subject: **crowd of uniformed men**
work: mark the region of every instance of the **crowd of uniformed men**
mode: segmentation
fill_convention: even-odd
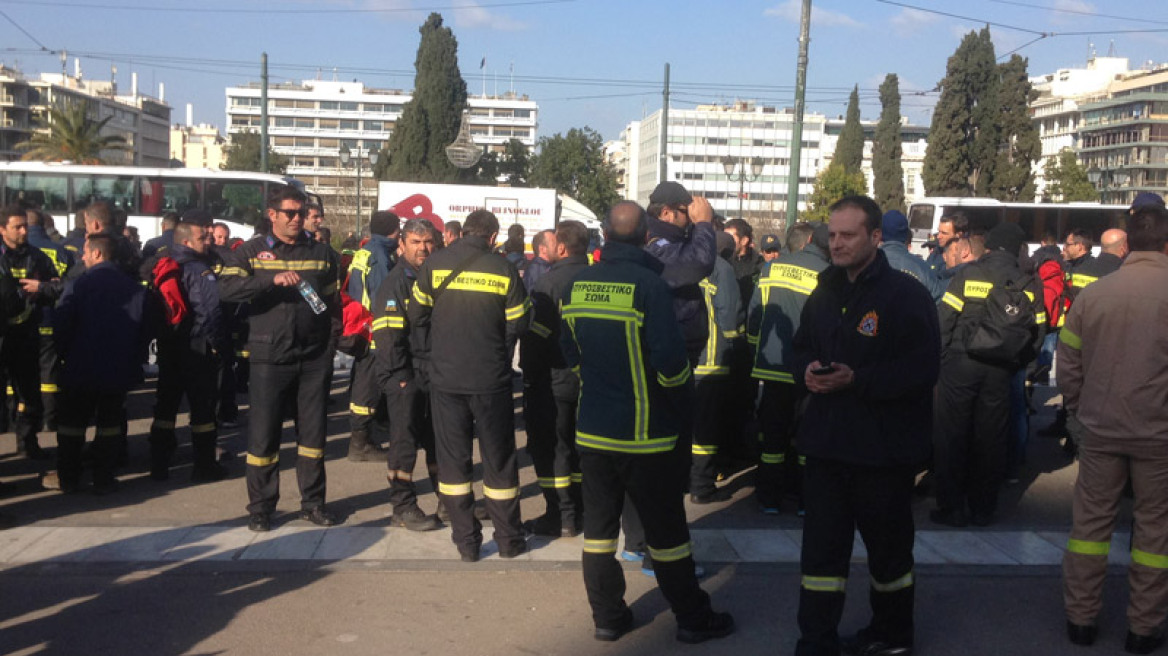
[[[656,578],[677,617],[679,641],[698,642],[732,633],[735,623],[700,589],[682,499],[703,505],[728,499],[721,481],[752,464],[760,512],[776,515],[789,502],[804,519],[798,654],[907,654],[913,647],[913,491],[922,471],[937,500],[931,521],[956,527],[991,525],[1001,485],[1025,463],[1030,383],[1047,378],[1057,342],[1065,408],[1048,434],[1066,434],[1082,460],[1065,568],[1069,638],[1080,645],[1092,643],[1116,502],[1130,477],[1137,502],[1128,651],[1145,654],[1159,646],[1168,594],[1168,473],[1165,342],[1130,337],[1133,312],[1160,326],[1168,315],[1168,220],[1160,197],[1140,195],[1123,230],[1102,232],[1102,254],[1092,257],[1092,233],[1070,230],[1061,254],[1051,236],[1032,256],[1016,224],[980,225],[959,211],[943,218],[927,261],[909,252],[912,238],[905,216],[858,195],[837,201],[824,225],[799,224],[755,242],[752,226],[742,219],[725,220],[675,182],[656,187],[647,208],[620,202],[604,218],[604,248],[596,248],[583,224],[566,220],[535,235],[527,258],[520,229],[498,251],[499,221],[485,209],[442,227],[380,211],[371,215],[368,240],[339,254],[329,246],[321,208],[289,186],[268,199],[266,224],[246,243],[199,209],[163,219],[164,233],[137,250],[117,209],[98,201],[81,212],[82,224],[62,241],[45,212],[14,204],[0,216],[0,296],[4,317],[0,366],[7,379],[19,449],[32,459],[48,458],[36,437],[42,426],[57,433],[55,484],[64,493],[79,492],[88,465],[95,494],[113,493],[126,452],[125,394],[140,382],[149,344],[157,343],[157,397],[149,438],[151,479],[168,479],[177,447],[175,418],[184,395],[189,405],[193,481],[223,479],[217,428],[237,419],[236,393],[249,393],[246,466],[248,528],[267,532],[277,503],[282,423],[294,418],[301,518],[324,527],[339,521],[326,507],[326,410],[336,350],[351,355],[349,460],[385,462],[394,525],[421,531],[449,525],[463,561],[478,561],[488,517],[501,558],[522,554],[529,534],[584,538],[583,572],[598,640],[616,640],[635,626],[617,556],[636,560]],[[547,506],[544,515],[521,523],[511,364],[517,347],[528,449]],[[871,580],[872,623],[847,639],[837,637],[856,529],[866,542]],[[440,505],[437,516],[419,510],[414,480],[419,450]],[[472,440],[479,438],[484,504],[476,506],[472,488]]]

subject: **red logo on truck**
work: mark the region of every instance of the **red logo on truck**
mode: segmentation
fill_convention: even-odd
[[[437,228],[440,233],[444,230],[444,224],[442,218],[434,214],[432,201],[425,194],[415,194],[408,197],[391,207],[392,211],[404,221],[415,218],[422,218],[428,220]]]

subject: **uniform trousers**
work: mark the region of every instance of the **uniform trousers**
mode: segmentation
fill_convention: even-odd
[[[804,495],[805,515],[801,556],[802,576],[798,619],[801,635],[796,648],[797,656],[836,656],[839,652],[838,625],[842,615],[855,531],[859,531],[868,553],[872,621],[864,631],[867,636],[901,646],[912,644],[914,595],[913,555],[914,527],[911,507],[915,468],[909,466],[887,467],[867,467],[808,456],[805,468]]]
[[[564,527],[574,526],[580,519],[579,490],[581,478],[578,455],[575,446],[575,433],[577,398],[558,398],[553,391],[551,381],[546,379],[532,381],[525,379],[524,396],[524,415],[527,434],[527,450],[532,459],[538,482],[545,499],[549,517],[558,515]]]
[[[60,409],[58,420],[57,439],[58,443],[57,456],[58,474],[63,491],[75,490],[79,485],[82,473],[82,454],[84,449],[86,430],[92,421],[97,425],[93,449],[93,476],[95,484],[110,484],[115,480],[114,472],[121,444],[126,439],[123,420],[126,392],[99,391],[80,387],[62,387],[59,393]]]
[[[248,513],[272,513],[279,499],[279,454],[285,404],[292,401],[296,408],[298,445],[296,467],[302,510],[311,511],[325,504],[326,481],[324,458],[326,438],[326,388],[332,361],[332,351],[324,347],[319,354],[298,362],[279,364],[256,362],[251,365],[251,382],[247,465]]]
[[[403,387],[394,382],[385,392],[389,416],[390,442],[387,458],[387,477],[389,485],[389,499],[395,514],[417,505],[417,498],[413,475],[416,466],[418,449],[424,450],[427,467],[432,479],[436,480],[437,468],[429,395],[420,389],[416,382],[411,379]]]
[[[218,362],[218,386],[219,394],[217,412],[217,417],[220,422],[234,422],[238,417],[238,406],[236,398],[237,389],[235,367],[237,358],[234,351],[221,353]]]
[[[1094,625],[1102,606],[1102,598],[1112,534],[1124,487],[1130,475],[1134,495],[1131,564],[1128,575],[1130,593],[1127,614],[1130,631],[1143,636],[1157,635],[1168,616],[1168,444],[1164,440],[1108,439],[1093,434],[1072,417],[1068,417],[1068,427],[1073,426],[1083,437],[1079,452],[1079,470],[1073,494],[1073,525],[1063,562],[1065,607],[1068,620],[1078,625]]]
[[[41,429],[43,422],[43,407],[40,388],[39,361],[39,335],[35,332],[27,333],[21,328],[19,333],[10,333],[4,337],[0,350],[0,366],[6,375],[17,402],[15,420],[13,429],[23,448],[37,444],[37,432]]]
[[[355,360],[351,371],[350,394],[350,425],[352,434],[363,436],[358,438],[358,443],[362,443],[370,437],[378,407],[382,400],[382,391],[377,378],[375,355],[370,351]]]
[[[996,511],[998,493],[1004,473],[1009,439],[1010,397],[1012,372],[1004,367],[975,361],[958,352],[943,358],[936,395],[933,469],[938,509],[945,511],[964,511],[967,503],[970,513],[988,516]]]
[[[494,538],[501,551],[514,548],[524,541],[520,518],[518,473],[514,423],[514,405],[511,391],[507,389],[487,394],[458,394],[432,389],[431,398],[439,475],[439,494],[449,515],[452,528],[452,541],[461,548],[477,549],[482,544],[482,526],[473,513],[472,469],[473,439],[477,434],[483,467],[483,487],[487,511],[494,525]]]
[[[710,612],[709,596],[698,586],[683,499],[684,482],[689,468],[688,454],[676,448],[668,452],[653,454],[630,454],[581,450],[580,460],[583,477],[584,531],[583,577],[595,625],[599,628],[616,628],[622,624],[629,610],[623,598],[626,586],[622,567],[615,558],[621,524],[622,510],[627,498],[637,510],[643,526],[658,585],[675,615],[679,625],[684,627],[699,624]]]
[[[160,340],[158,354],[159,375],[154,413],[149,438],[152,470],[167,468],[177,446],[175,421],[184,395],[190,407],[190,427],[196,467],[213,466],[215,459],[214,451],[217,438],[216,407],[218,396],[217,382],[220,362],[218,356],[209,351],[201,352],[192,349],[185,343],[165,343]]]
[[[40,391],[43,409],[43,416],[46,429],[51,431],[55,429],[57,422],[58,376],[60,368],[60,363],[51,327],[41,326],[39,340]]]
[[[727,403],[731,389],[729,375],[708,375],[697,379],[694,397],[695,405],[694,409],[693,440],[691,447],[692,459],[689,490],[692,495],[702,496],[716,492],[717,467],[716,462],[720,449],[729,442]]]
[[[761,505],[767,508],[778,508],[785,493],[789,492],[798,493],[802,477],[799,456],[791,444],[797,423],[799,402],[803,396],[795,385],[776,381],[764,381],[762,397],[758,409],[761,446],[758,469],[756,473],[756,494]]]

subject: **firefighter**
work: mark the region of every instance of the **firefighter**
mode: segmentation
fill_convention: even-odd
[[[615,641],[634,627],[634,615],[624,600],[624,574],[615,557],[623,505],[626,493],[641,517],[659,585],[677,619],[677,639],[691,644],[728,635],[735,629],[732,616],[711,610],[709,596],[698,586],[683,501],[683,490],[688,467],[688,453],[678,448],[680,432],[687,429],[692,411],[693,382],[685,342],[675,315],[668,284],[660,278],[660,263],[642,250],[649,231],[647,213],[635,203],[626,201],[613,206],[605,220],[605,244],[600,262],[578,274],[563,299],[561,339],[566,364],[578,370],[582,386],[575,443],[580,453],[585,508],[583,574],[598,641]]]
[[[390,447],[387,458],[387,477],[393,524],[415,531],[426,531],[441,528],[442,524],[435,515],[426,515],[418,506],[413,476],[419,449],[423,449],[431,481],[437,491],[437,462],[435,457],[433,428],[428,391],[425,380],[415,374],[415,368],[409,342],[409,327],[406,316],[419,268],[432,252],[436,231],[427,219],[411,219],[401,230],[402,256],[373,296],[373,343],[378,346],[372,351],[375,379],[385,397],[389,415]]]
[[[371,320],[372,301],[379,287],[389,274],[395,263],[400,223],[398,216],[391,211],[378,211],[373,214],[370,221],[371,236],[367,244],[355,253],[350,267],[347,290],[348,296],[363,309],[362,317]],[[381,461],[387,453],[372,436],[374,418],[383,397],[378,381],[374,356],[369,351],[373,343],[364,343],[351,349],[356,357],[352,370],[350,393],[350,421],[351,431],[348,454],[348,460],[359,462]]]
[[[575,442],[575,425],[579,393],[579,380],[567,366],[560,348],[560,304],[574,277],[589,266],[587,257],[588,235],[586,228],[578,221],[564,220],[559,223],[554,235],[555,251],[546,254],[551,267],[532,287],[533,321],[520,343],[520,361],[524,376],[524,413],[527,431],[527,446],[546,505],[545,513],[528,524],[533,534],[554,537],[574,537],[580,533],[583,517],[580,493],[581,476]]]
[[[247,348],[251,356],[251,382],[247,466],[249,530],[267,532],[279,497],[279,451],[284,404],[295,397],[298,421],[297,476],[301,497],[301,518],[319,526],[336,525],[337,519],[325,509],[326,478],[324,463],[327,385],[340,324],[338,288],[339,263],[335,251],[303,234],[306,197],[294,187],[281,187],[268,200],[267,216],[272,226],[270,234],[258,236],[231,253],[218,280],[221,299],[230,302],[251,302]]]
[[[44,411],[44,425],[46,431],[55,431],[58,385],[60,362],[53,339],[52,324],[52,307],[45,307],[39,331],[40,390]],[[28,244],[39,249],[51,260],[56,270],[56,277],[63,280],[70,276],[77,262],[72,252],[52,240],[46,231],[45,213],[31,209],[27,210],[28,227]]]
[[[461,240],[428,258],[420,269],[408,315],[411,345],[417,360],[424,364],[431,391],[440,481],[438,491],[451,518],[452,539],[465,563],[479,560],[482,539],[481,522],[473,515],[472,468],[472,440],[477,435],[483,463],[483,490],[500,557],[513,558],[527,551],[520,520],[519,493],[512,392],[511,352],[530,321],[530,304],[517,271],[500,255],[490,252],[500,229],[496,216],[487,210],[478,210],[467,216]]]
[[[173,241],[156,267],[154,280],[157,292],[165,298],[176,293],[185,306],[185,316],[177,316],[171,311],[158,337],[158,384],[154,414],[150,432],[150,476],[155,480],[168,480],[170,465],[177,445],[175,421],[183,395],[190,406],[190,426],[193,461],[191,480],[195,482],[218,481],[226,475],[216,456],[217,429],[216,416],[220,355],[230,349],[223,318],[211,249],[208,243],[211,216],[203,210],[188,210],[173,231]],[[160,276],[166,269],[172,273]]]
[[[795,380],[796,373],[791,366],[793,336],[800,326],[802,311],[807,299],[817,286],[819,274],[827,268],[828,235],[826,225],[817,230],[807,223],[797,223],[788,230],[787,252],[765,266],[748,312],[747,337],[755,352],[752,376],[763,383],[763,393],[758,412],[760,446],[759,465],[756,474],[756,496],[763,514],[778,514],[784,492],[798,492],[801,476],[798,456],[792,445],[799,403],[804,395]]]

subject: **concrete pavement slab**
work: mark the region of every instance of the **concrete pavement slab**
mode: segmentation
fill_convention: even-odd
[[[164,551],[162,557],[164,561],[184,560],[188,561],[209,560],[232,560],[255,539],[256,534],[245,527],[211,526],[200,526],[192,529],[172,547]]]
[[[286,525],[265,533],[260,533],[247,545],[239,556],[241,560],[310,560],[324,536],[326,529]]]
[[[1004,552],[972,531],[921,531],[916,534],[917,543],[926,545],[947,561],[956,564],[995,565],[1014,565],[1019,563]]]

